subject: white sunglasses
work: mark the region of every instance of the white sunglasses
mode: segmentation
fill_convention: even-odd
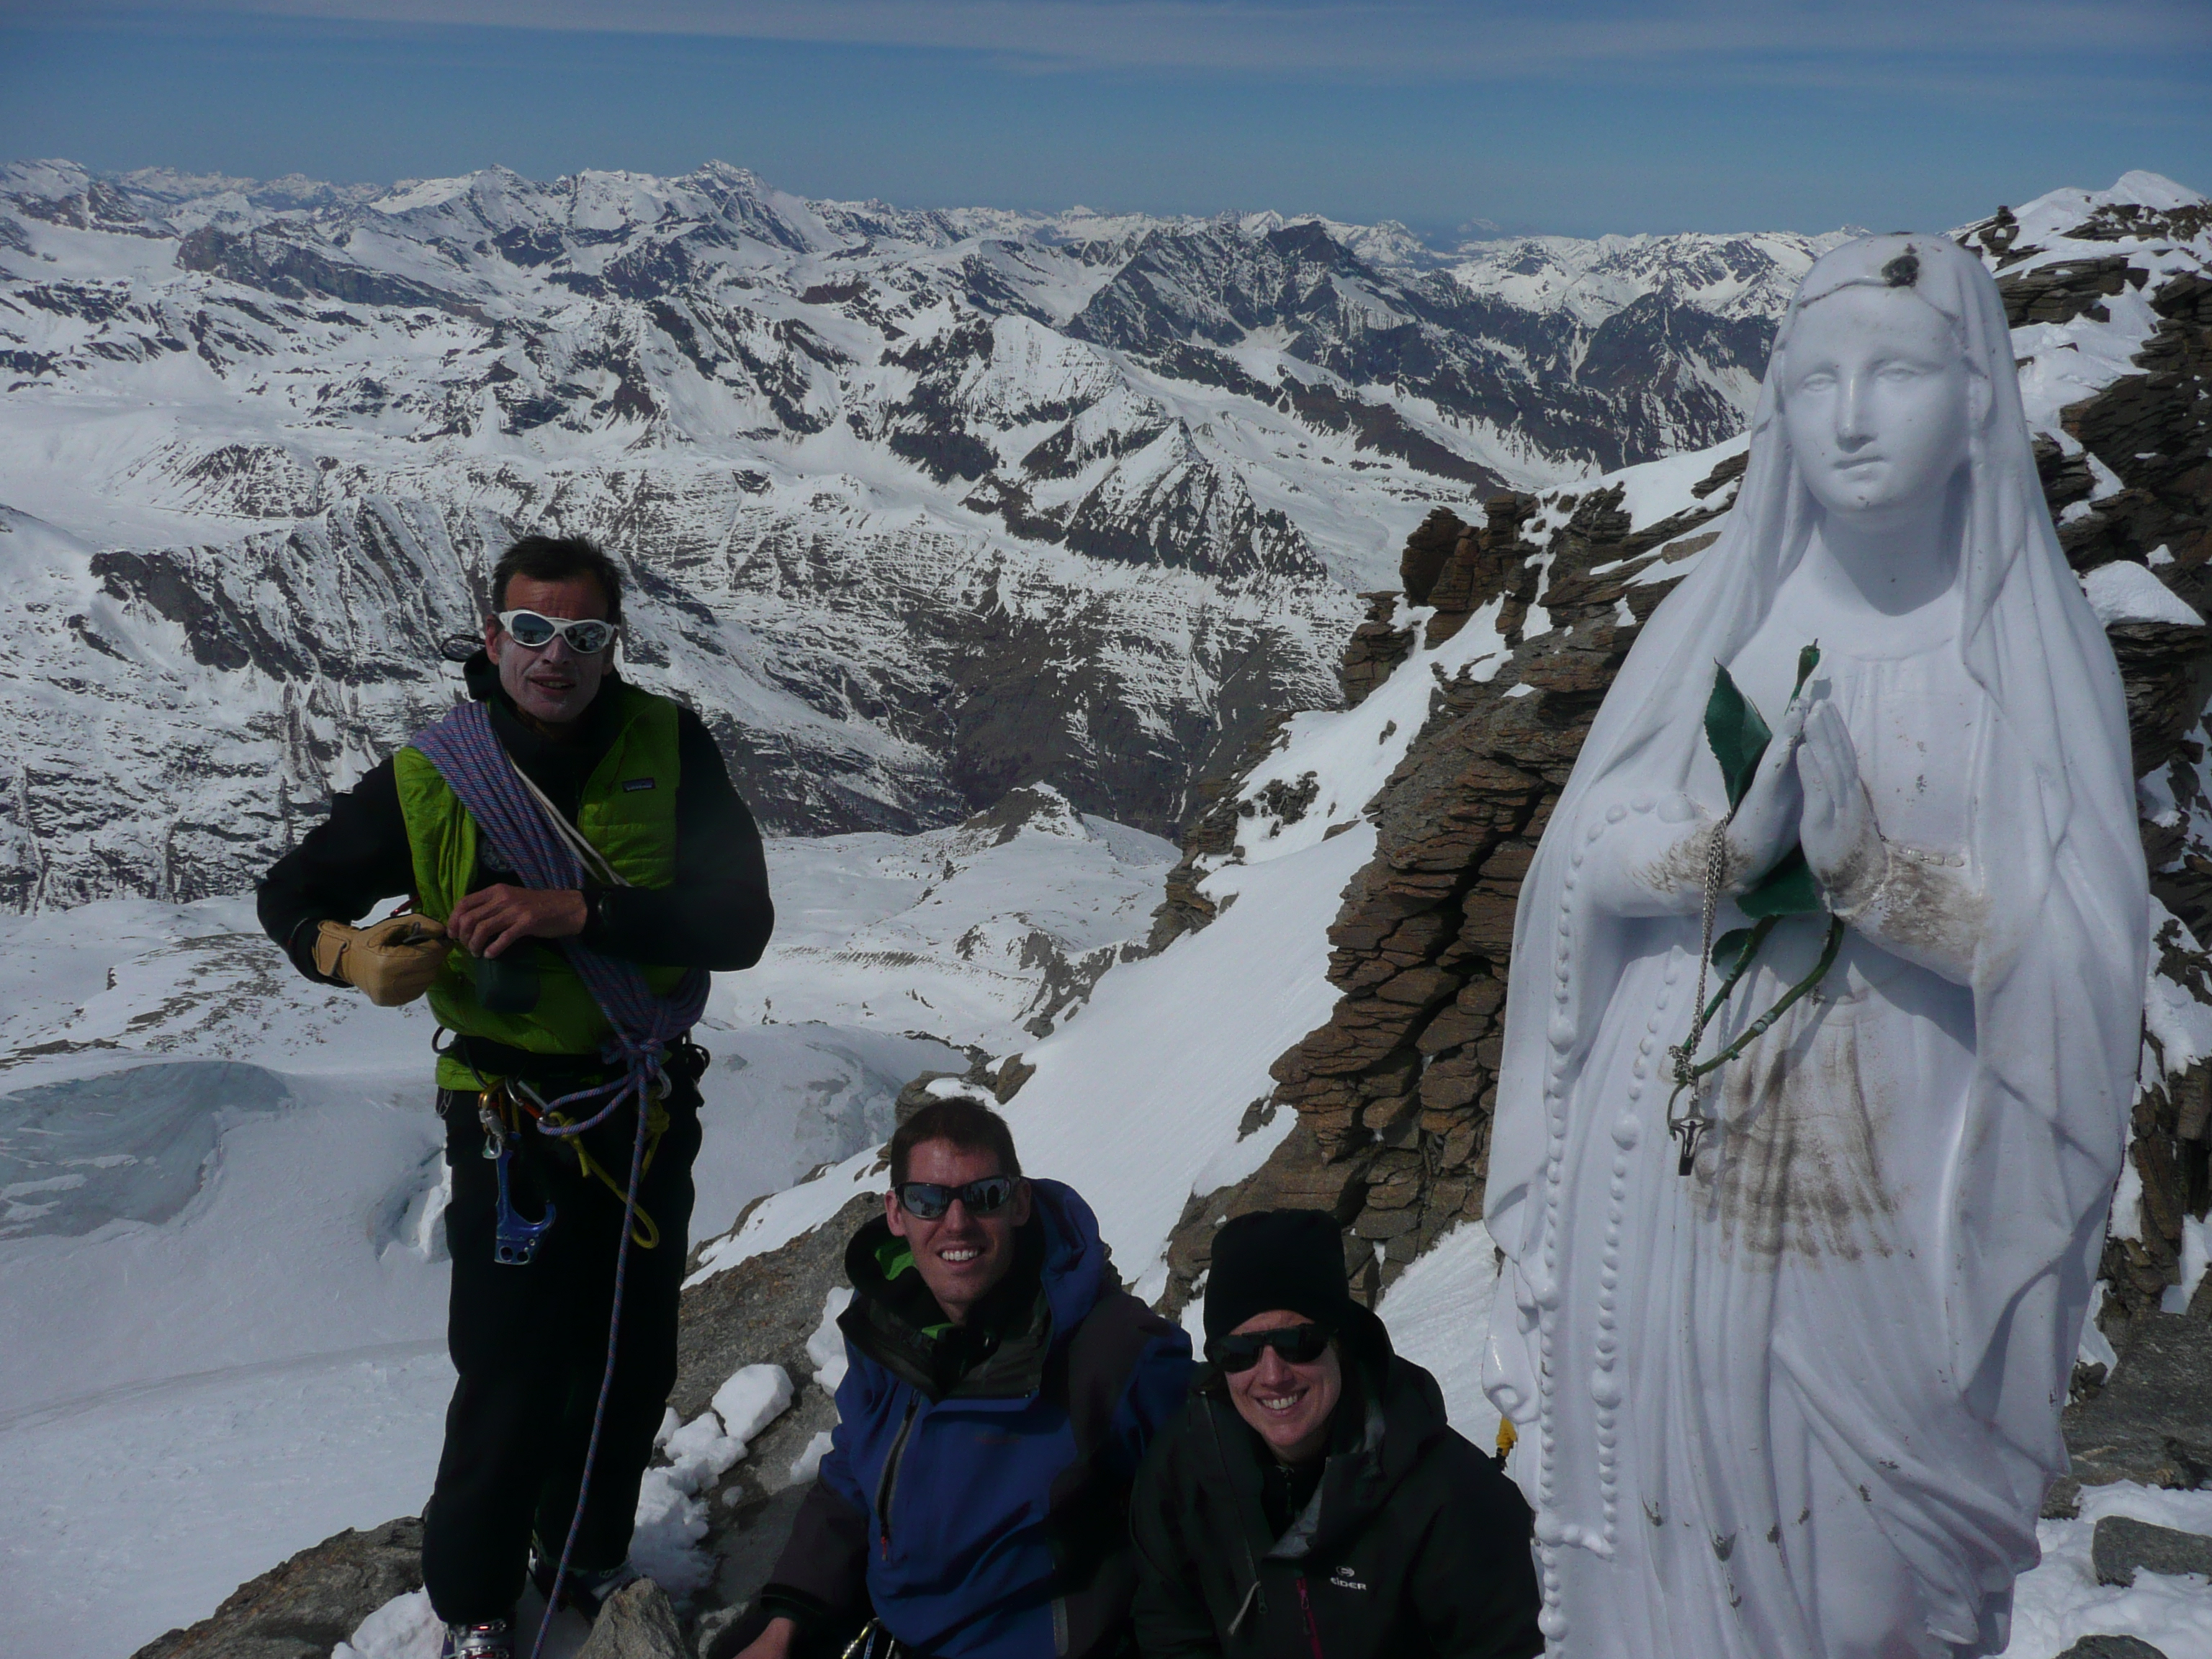
[[[556,633],[575,651],[582,654],[597,654],[613,641],[617,625],[602,619],[568,620],[549,617],[532,611],[519,609],[498,613],[497,622],[516,643],[526,648],[540,648],[549,644]]]

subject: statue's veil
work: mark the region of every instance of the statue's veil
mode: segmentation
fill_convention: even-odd
[[[1944,1175],[1948,1226],[1942,1284],[1953,1373],[1967,1406],[2033,1466],[2051,1474],[2065,1468],[2057,1428],[2132,1099],[2148,946],[2146,873],[2136,821],[2123,685],[2108,641],[2060,551],[2036,472],[2002,305],[1982,264],[1944,237],[1866,237],[1824,256],[1803,281],[1777,337],[1778,364],[1805,308],[1844,286],[1906,287],[1950,319],[1971,371],[1987,387],[1986,416],[1973,433],[1963,492],[1960,651],[1967,674],[1989,696],[1991,724],[1975,769],[1972,866],[1986,884],[1990,921],[1972,969],[1978,1060],[1962,1134]],[[1553,1007],[1549,930],[1561,915],[1570,844],[1587,812],[1634,794],[1685,791],[1719,811],[1717,774],[1703,749],[1702,719],[1717,662],[1730,661],[1757,630],[1807,544],[1818,510],[1800,479],[1770,371],[1753,415],[1747,475],[1718,540],[1645,625],[1602,707],[1557,806],[1521,894],[1485,1214],[1527,1297],[1544,1291],[1545,1075],[1555,1045],[1576,1062],[1605,1022],[1625,963],[1623,930],[1593,915],[1575,915],[1569,1000]],[[1499,1319],[1492,1340],[1512,1341],[1510,1318]],[[1899,1319],[1925,1320],[1936,1310],[1898,1310]]]

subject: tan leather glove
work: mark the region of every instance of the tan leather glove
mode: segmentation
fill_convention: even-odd
[[[320,923],[313,955],[319,973],[344,981],[365,991],[376,1006],[401,1006],[423,994],[441,971],[451,948],[442,924],[420,915],[403,912],[365,928],[355,928],[331,920]]]

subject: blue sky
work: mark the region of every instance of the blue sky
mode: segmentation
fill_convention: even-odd
[[[540,179],[591,166],[673,173],[719,157],[804,194],[945,204],[1201,212],[1269,207],[1365,221],[1393,216],[1436,235],[1470,220],[1553,231],[1948,227],[2062,184],[2099,186],[2139,166],[2212,191],[2212,3],[2205,0],[1559,0],[1541,6],[1472,0],[243,0],[219,9],[191,0],[0,0],[0,158],[63,155],[105,170],[155,165],[265,177],[292,172],[347,181],[446,175],[500,162]]]

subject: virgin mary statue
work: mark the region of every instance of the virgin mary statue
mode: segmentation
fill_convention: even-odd
[[[1943,237],[1855,240],[1812,267],[1783,321],[1753,422],[1747,475],[1719,540],[1650,619],[1620,672],[1547,827],[1520,899],[1486,1211],[1507,1267],[1485,1355],[1486,1390],[1522,1429],[1515,1471],[1534,1503],[1548,1651],[1615,1659],[1880,1659],[1997,1653],[2008,1643],[2013,1580],[2039,1559],[2034,1524],[2047,1484],[2067,1467],[2059,1425],[2132,1097],[2146,971],[2147,899],[2121,682],[2108,643],[2061,554],[2037,480],[2002,303],[1982,264]]]

